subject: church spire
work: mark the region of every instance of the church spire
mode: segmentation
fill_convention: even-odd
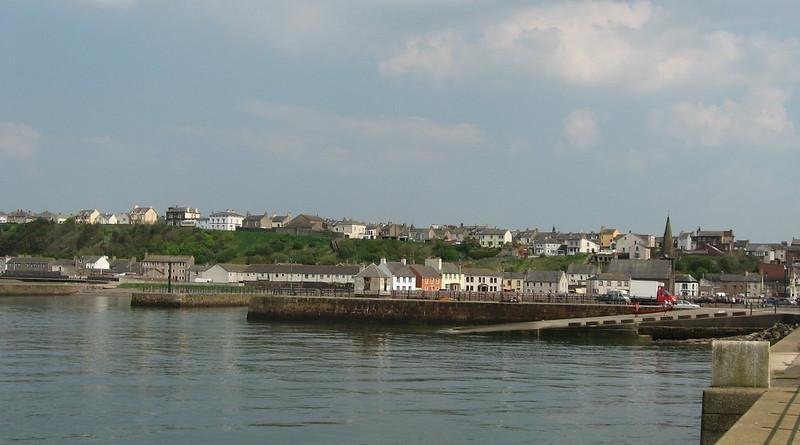
[[[669,258],[674,258],[674,244],[670,219],[668,214],[666,221],[662,244],[662,256]]]

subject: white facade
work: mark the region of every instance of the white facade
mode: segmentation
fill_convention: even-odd
[[[486,229],[477,233],[476,237],[479,243],[483,247],[500,247],[512,243],[513,237],[509,230],[495,229]]]
[[[465,285],[464,290],[468,291],[489,292],[497,292],[502,291],[502,273],[486,269],[464,269],[464,281]]]
[[[202,282],[225,283],[236,283],[244,281],[244,271],[246,266],[239,265],[215,264],[215,265],[197,274],[197,278],[206,279]]]
[[[595,253],[599,251],[599,245],[593,241],[585,238],[576,238],[567,240],[567,255],[573,255],[585,253]]]
[[[591,277],[587,282],[587,294],[595,296],[607,294],[611,291],[619,291],[627,294],[630,289],[630,276],[620,274],[604,273]]]
[[[130,224],[130,217],[128,213],[124,212],[114,215],[116,216],[117,224],[122,225],[126,225]]]
[[[345,221],[335,225],[333,228],[334,232],[343,234],[344,238],[359,239],[364,239],[366,232],[366,226],[365,224],[349,221]]]
[[[231,210],[225,210],[227,211],[212,213],[208,219],[208,229],[214,230],[235,231],[237,227],[241,227],[244,219],[244,216],[237,213]]]
[[[0,213],[0,224],[6,224],[8,221],[7,215],[5,214]]]
[[[628,254],[630,259],[640,259],[645,260],[650,259],[650,249],[648,246],[648,240],[638,235],[629,233],[619,236],[612,244],[612,248],[619,254]]]
[[[81,266],[86,269],[97,270],[110,270],[110,264],[107,256],[101,256],[98,258],[91,258],[86,260]]]
[[[534,242],[534,248],[533,253],[537,256],[557,256],[559,248],[561,244],[557,240],[551,239],[541,239]]]
[[[695,245],[693,241],[693,234],[690,232],[682,232],[676,237],[677,245],[677,249],[685,251],[691,251],[695,250]]]
[[[287,264],[255,264],[247,267],[242,273],[242,281],[263,281],[293,283],[315,283],[339,286],[353,285],[355,276],[359,271],[359,266],[334,266]]]
[[[99,218],[99,224],[106,225],[116,225],[118,224],[118,220],[115,214],[101,214]]]

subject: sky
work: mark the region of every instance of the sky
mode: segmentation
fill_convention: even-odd
[[[308,213],[335,218],[404,222],[422,226],[445,223],[585,231],[606,227],[661,234],[668,213],[674,230],[733,228],[737,237],[763,242],[800,237],[800,143],[797,86],[800,79],[800,5],[791,1],[646,1],[306,0],[3,0],[0,11],[0,210],[26,209],[73,212],[86,207],[115,212],[150,204],[162,213],[170,205],[198,206],[204,214],[228,208],[241,212]]]

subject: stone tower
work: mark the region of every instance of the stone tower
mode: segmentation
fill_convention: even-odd
[[[663,238],[662,245],[662,256],[666,258],[674,258],[674,243],[673,239],[670,218],[668,215],[666,222]]]

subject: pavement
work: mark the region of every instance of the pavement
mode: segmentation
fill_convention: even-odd
[[[456,334],[467,334],[501,332],[524,331],[547,329],[590,327],[598,326],[609,327],[632,326],[642,322],[653,321],[686,319],[703,318],[711,318],[720,313],[724,313],[728,316],[750,314],[743,308],[728,309],[718,308],[702,308],[698,309],[692,309],[665,311],[654,313],[634,315],[623,315],[600,317],[563,319],[501,324],[474,326],[457,327],[440,331],[445,333]]]
[[[771,386],[739,420],[718,440],[717,445],[750,444],[800,444],[800,328],[771,347],[770,354]]]

